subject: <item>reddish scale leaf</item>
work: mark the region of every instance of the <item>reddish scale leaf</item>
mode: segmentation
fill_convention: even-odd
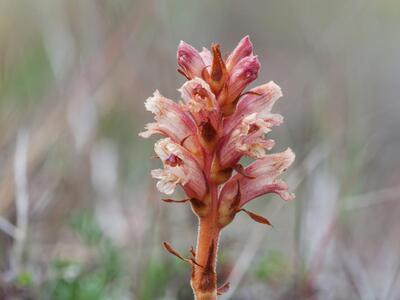
[[[259,223],[268,225],[272,227],[272,225],[269,220],[262,216],[249,211],[245,209],[241,209],[239,210],[244,212],[251,218],[255,221]]]
[[[167,251],[171,254],[177,257],[183,261],[184,261],[192,265],[196,265],[200,267],[203,267],[194,260],[196,259],[191,258],[189,259],[184,257],[168,243],[167,242],[163,242],[163,245],[166,251]]]
[[[161,200],[167,203],[185,203],[189,201],[191,199],[189,198],[181,200],[176,200],[168,198],[163,199]]]
[[[189,250],[189,251],[193,258],[195,258],[196,254],[193,246],[191,246]]]
[[[167,242],[163,242],[163,245],[164,247],[167,251],[180,259],[185,261],[185,258],[177,251],[168,243]]]

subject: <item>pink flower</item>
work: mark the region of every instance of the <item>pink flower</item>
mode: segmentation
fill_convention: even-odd
[[[281,89],[273,81],[256,87],[245,92],[246,87],[257,78],[261,63],[253,53],[253,46],[248,36],[245,36],[225,61],[222,57],[219,44],[212,45],[211,51],[205,48],[200,52],[185,42],[179,44],[177,56],[179,71],[187,80],[179,90],[182,100],[178,102],[165,98],[157,91],[145,103],[146,108],[155,115],[155,122],[148,124],[141,136],[147,138],[156,133],[166,137],[155,143],[155,152],[163,164],[163,168],[152,170],[152,176],[158,180],[157,187],[160,192],[171,195],[179,185],[189,198],[182,200],[165,199],[168,203],[190,201],[194,213],[199,217],[200,225],[197,250],[192,252],[192,258],[185,258],[168,244],[164,244],[167,250],[192,265],[193,269],[192,286],[199,299],[215,299],[217,291],[216,287],[215,266],[220,231],[232,221],[238,212],[244,211],[255,221],[270,225],[268,220],[242,208],[250,201],[265,194],[274,193],[278,195],[284,200],[291,200],[295,195],[289,192],[287,184],[279,177],[293,162],[296,155],[289,149],[281,153],[269,154],[276,142],[265,137],[273,128],[283,122],[283,116],[271,112],[273,105],[282,95]],[[255,161],[245,168],[238,163],[242,157],[250,157]]]
[[[164,165],[164,169],[157,169],[152,171],[152,176],[157,179],[159,179],[157,186],[160,192],[170,195],[174,192],[175,188],[178,184],[182,186],[190,198],[202,199],[205,196],[207,189],[204,176],[201,168],[192,154],[183,147],[175,143],[170,138],[166,138],[158,141],[155,145],[154,150]]]
[[[147,138],[154,134],[159,134],[170,137],[175,143],[184,143],[186,147],[195,153],[197,149],[199,149],[198,142],[196,136],[197,127],[194,121],[189,114],[182,110],[182,108],[175,102],[162,96],[158,91],[155,91],[152,97],[148,98],[145,103],[146,109],[154,114],[156,122],[150,123],[146,125],[146,131],[139,133],[141,137]]]
[[[276,143],[272,140],[264,138],[265,134],[271,131],[272,124],[266,120],[257,117],[257,113],[253,113],[241,119],[240,123],[227,135],[221,144],[218,155],[219,157],[220,165],[223,169],[236,164],[243,155],[245,155],[256,159],[266,157],[266,150],[271,150]]]
[[[246,57],[254,55],[253,54],[253,46],[250,40],[249,36],[245,36],[239,43],[237,46],[231,53],[228,57],[226,62],[227,68],[229,71],[242,59]]]
[[[181,72],[188,78],[186,79],[192,79],[196,77],[201,77],[202,71],[206,66],[202,57],[198,51],[192,46],[182,41],[181,41],[178,48],[177,57],[178,63],[181,68]],[[207,59],[207,54],[204,54]]]
[[[236,99],[241,93],[246,86],[257,78],[260,67],[260,64],[258,60],[257,56],[248,56],[241,59],[232,69],[229,81],[228,88],[230,92],[229,94],[232,99]]]
[[[255,161],[251,165],[244,169],[243,174],[237,174],[227,181],[220,194],[220,199],[221,205],[231,202],[240,191],[240,201],[237,208],[240,208],[253,199],[259,196],[269,193],[276,193],[285,201],[291,200],[294,198],[294,194],[288,192],[287,184],[278,178],[281,174],[284,171],[293,163],[295,156],[291,149],[289,148],[285,151],[280,153],[267,155]]]
[[[237,105],[234,113],[229,117],[224,119],[224,131],[227,133],[231,131],[245,116],[253,113],[257,113],[258,118],[269,119],[272,121],[274,125],[278,125],[282,123],[283,119],[281,115],[275,114],[271,114],[272,107],[278,99],[282,97],[282,93],[280,87],[272,81],[262,85],[249,90],[246,94],[242,96]]]
[[[184,110],[190,112],[197,125],[210,120],[211,124],[217,129],[219,120],[219,106],[215,96],[212,92],[209,86],[205,81],[197,77],[187,82],[178,90],[181,92],[181,96],[185,103],[181,105]]]

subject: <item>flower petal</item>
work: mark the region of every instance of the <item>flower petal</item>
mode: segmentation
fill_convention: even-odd
[[[209,85],[203,80],[197,77],[185,83],[179,90],[183,99],[185,103],[182,105],[183,109],[189,111],[199,127],[201,124],[210,123],[213,129],[217,129],[219,125],[220,120],[218,111],[219,107],[215,96],[212,92]]]
[[[253,113],[257,113],[258,118],[272,118],[275,123],[281,123],[283,119],[280,115],[272,115],[271,112],[272,107],[277,100],[282,96],[282,93],[280,87],[272,81],[252,89],[240,98],[235,111],[233,115],[229,117],[224,120],[224,128],[225,134],[229,132],[242,121],[243,118],[248,115]]]
[[[291,149],[288,148],[286,151],[279,153],[269,155],[252,163],[249,167],[245,168],[246,177],[240,174],[236,175],[226,182],[220,194],[220,201],[224,202],[229,201],[234,198],[240,188],[241,197],[240,202],[240,208],[248,202],[257,197],[269,193],[276,193],[284,200],[290,200],[294,198],[294,195],[288,192],[288,187],[286,183],[278,179],[279,175],[293,163],[295,156]]]
[[[162,96],[158,91],[155,91],[152,97],[150,97],[146,100],[145,105],[147,110],[155,114],[155,119],[157,122],[146,124],[146,131],[139,133],[141,137],[147,138],[156,133],[166,136],[168,136],[174,141],[178,143],[185,141],[185,147],[196,154],[197,148],[196,140],[194,137],[197,130],[194,120],[175,102]]]
[[[197,113],[202,110],[208,111],[212,111],[217,109],[217,102],[215,96],[212,92],[209,86],[205,81],[200,78],[196,77],[196,78],[186,82],[179,90],[183,99],[191,112]]]
[[[175,143],[169,138],[159,140],[156,144],[154,148],[157,155],[162,161],[164,165],[164,169],[152,170],[152,176],[160,180],[157,184],[158,189],[162,192],[168,194],[172,194],[177,184],[181,184],[189,197],[199,199],[203,199],[203,198],[207,191],[205,179],[201,168],[192,154],[179,144]]]
[[[264,157],[266,154],[265,150],[271,150],[275,143],[273,140],[265,140],[264,135],[270,131],[272,126],[270,122],[259,118],[257,118],[257,113],[253,113],[243,118],[241,122],[225,139],[223,143],[221,143],[219,153],[220,166],[223,168],[230,166],[236,163],[242,155],[246,155],[256,159]]]
[[[213,57],[210,50],[204,47],[200,53],[200,57],[201,56],[206,67],[207,67],[211,66]]]
[[[231,71],[230,77],[228,85],[228,92],[230,101],[227,102],[233,102],[239,96],[246,86],[256,79],[260,68],[260,64],[258,60],[257,56],[251,55],[252,56],[247,56],[241,59],[234,67]]]
[[[184,184],[184,174],[178,171],[180,171],[179,169],[174,171],[166,169],[156,169],[151,171],[152,177],[160,180],[157,183],[157,189],[161,192],[169,195],[173,193],[175,189],[177,184],[180,184],[178,183]]]
[[[201,77],[202,72],[206,65],[205,65],[201,56],[199,52],[192,46],[182,41],[181,41],[178,47],[177,56],[178,64],[189,79],[196,77]]]
[[[253,54],[253,46],[248,35],[242,39],[228,57],[226,62],[227,68],[230,71],[241,59],[245,57],[250,56]]]

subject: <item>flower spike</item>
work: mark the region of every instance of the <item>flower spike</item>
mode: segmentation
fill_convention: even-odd
[[[273,105],[282,95],[280,87],[272,81],[248,90],[248,85],[257,79],[260,68],[258,57],[253,53],[253,46],[248,35],[242,39],[231,53],[224,60],[219,44],[213,44],[210,50],[203,48],[201,52],[183,41],[179,44],[177,54],[178,70],[187,80],[179,90],[181,98],[178,102],[166,98],[157,91],[145,103],[146,109],[155,114],[155,122],[146,125],[146,130],[139,135],[146,139],[156,133],[165,137],[154,144],[155,156],[161,160],[163,167],[152,171],[152,176],[158,180],[157,187],[161,193],[172,195],[177,187],[181,187],[186,195],[183,200],[163,199],[165,203],[190,203],[193,212],[199,218],[199,228],[196,249],[190,248],[190,258],[186,258],[166,242],[163,247],[170,253],[191,265],[192,269],[191,285],[196,299],[214,300],[229,289],[229,282],[217,288],[216,263],[219,237],[222,229],[231,223],[239,212],[244,212],[253,220],[259,223],[272,226],[268,219],[244,208],[247,203],[260,196],[271,193],[277,194],[284,200],[290,200],[295,197],[289,190],[287,184],[280,178],[283,172],[294,162],[295,154],[289,149],[281,153],[269,154],[276,142],[266,137],[274,127],[283,123],[283,116],[272,112]],[[243,156],[254,160],[247,167],[240,163]]]

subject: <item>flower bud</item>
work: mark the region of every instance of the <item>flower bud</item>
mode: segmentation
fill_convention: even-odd
[[[181,41],[178,47],[177,56],[178,64],[182,69],[183,72],[188,79],[192,79],[196,77],[201,77],[205,65],[201,56],[199,52],[192,46],[182,41]]]
[[[241,59],[235,66],[232,71],[229,81],[228,87],[229,93],[229,102],[234,102],[237,98],[242,92],[245,87],[257,78],[260,67],[260,64],[257,56],[248,56]]]
[[[228,71],[232,70],[235,66],[242,58],[250,56],[253,54],[253,46],[250,40],[249,36],[245,36],[238,44],[236,47],[228,57],[226,61],[226,64]]]

